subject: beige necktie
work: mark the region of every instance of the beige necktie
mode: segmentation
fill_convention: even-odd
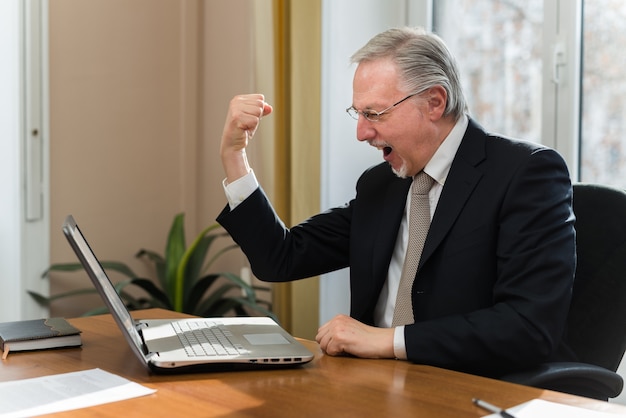
[[[409,236],[406,254],[396,300],[392,326],[406,325],[414,322],[412,302],[412,287],[417,271],[427,233],[430,225],[430,206],[428,193],[435,181],[427,174],[422,171],[414,177],[411,192],[411,202],[409,220]]]

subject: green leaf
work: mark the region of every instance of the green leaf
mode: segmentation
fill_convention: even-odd
[[[225,295],[230,291],[236,289],[239,293],[244,289],[246,297],[236,298],[247,300],[251,306],[257,306],[259,311],[267,311],[257,304],[255,292],[253,288],[236,275],[231,273],[224,272],[207,276],[207,282],[210,277],[211,284],[219,278],[226,279],[225,283],[213,291],[204,299],[199,303],[190,304],[189,307],[193,309],[192,313],[202,316],[220,316],[227,312],[222,310],[222,308],[217,309],[223,299],[233,299]],[[194,297],[202,297],[204,293],[198,295],[194,288]]]
[[[126,264],[120,262],[110,261],[104,261],[100,263],[105,270],[110,270],[118,272],[126,276],[126,277],[133,278],[137,277],[133,270],[129,268]]]
[[[183,308],[185,289],[185,281],[187,264],[193,253],[201,243],[205,235],[212,230],[218,228],[220,224],[214,224],[204,229],[195,239],[188,249],[184,253],[181,258],[176,273],[176,281],[173,294],[174,304],[174,310],[181,312]]]
[[[210,312],[214,307],[219,305],[223,300],[230,299],[225,296],[229,291],[237,288],[237,286],[230,283],[226,283],[213,290],[208,297],[204,298],[201,302],[196,308],[194,314],[198,314],[198,312],[204,312],[202,313]],[[224,312],[214,312],[209,315],[204,314],[200,316],[222,316]]]
[[[207,254],[213,241],[216,237],[215,235],[203,236],[197,246],[193,249],[187,262],[187,266],[185,272],[185,288],[186,294],[190,289],[200,279]]]
[[[212,306],[217,306],[224,300],[232,298],[228,294],[240,295],[241,289],[237,285],[229,282],[225,282],[218,287],[213,290],[198,306],[197,310],[201,311],[205,311]],[[216,314],[215,316],[221,316]]]
[[[130,279],[126,280],[120,281],[114,284],[114,287],[118,294],[120,294],[123,289],[128,286],[133,284],[132,283],[133,279]]]
[[[177,273],[179,269],[182,257],[185,253],[186,244],[185,244],[184,221],[184,214],[182,213],[176,216],[172,224],[167,240],[165,254],[165,271],[166,283],[165,288],[173,298],[175,311],[180,309],[177,292],[178,287],[177,278]]]
[[[151,296],[154,300],[158,301],[161,307],[172,310],[172,306],[167,294],[162,291],[162,289],[158,288],[154,283],[154,282],[148,279],[138,278],[132,279],[132,284],[139,287]]]
[[[229,280],[234,283],[245,291],[248,300],[252,302],[256,302],[256,295],[254,289],[240,278],[240,277],[232,273],[227,272],[223,272],[219,275]]]
[[[159,254],[151,250],[141,249],[134,257],[141,258],[145,258],[154,263],[155,270],[157,275],[157,278],[160,284],[163,289],[167,289],[167,283],[165,262],[165,258]]]
[[[119,296],[123,299],[124,303],[129,310],[133,310],[151,308],[160,308],[169,309],[157,300],[153,298],[147,298],[142,296],[138,297],[135,297],[128,293],[129,292],[122,291]]]
[[[207,271],[210,268],[214,262],[225,253],[234,249],[239,248],[239,246],[235,244],[233,244],[222,249],[215,254],[209,261],[206,266]]]
[[[211,286],[220,276],[217,274],[210,274],[198,280],[195,284],[190,291],[188,295],[186,295],[185,312],[194,312],[197,310],[197,306],[204,296],[206,292]]]
[[[130,309],[137,309],[142,307],[142,305],[141,298],[136,298],[127,292],[122,290],[119,294],[123,301],[126,307]],[[145,300],[147,299],[142,299]]]
[[[38,293],[28,290],[27,291],[27,292],[35,301],[37,303],[41,306],[47,307],[50,303],[50,301],[49,297],[44,296]]]
[[[110,312],[106,306],[102,306],[88,311],[83,314],[83,316],[91,316],[105,314]]]
[[[57,271],[70,272],[80,270],[84,270],[82,264],[78,263],[59,263],[52,265],[46,270],[42,273],[41,277],[44,278],[48,276],[51,271]]]
[[[43,306],[49,306],[51,302],[63,298],[76,296],[89,294],[93,294],[97,293],[96,288],[89,288],[85,289],[79,289],[66,292],[58,294],[51,296],[45,296],[35,292],[31,291],[26,292],[38,303]]]
[[[112,261],[103,261],[99,264],[106,270],[116,271],[130,278],[136,277],[136,274],[125,264],[120,262]],[[85,271],[81,263],[59,263],[51,265],[42,275],[42,278],[48,276],[50,272],[55,271],[69,272],[80,271],[78,270]]]

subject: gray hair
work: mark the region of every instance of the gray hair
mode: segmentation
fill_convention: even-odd
[[[412,28],[407,27],[390,29],[375,36],[364,46],[352,55],[351,62],[357,64],[367,61],[389,58],[397,65],[401,75],[400,85],[409,92],[419,92],[427,90],[434,86],[441,86],[447,91],[447,101],[444,116],[451,115],[456,121],[468,109],[461,85],[459,72],[453,56],[441,38],[420,28]]]

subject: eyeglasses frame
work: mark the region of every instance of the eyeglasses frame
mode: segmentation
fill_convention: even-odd
[[[418,93],[413,93],[407,96],[395,103],[390,106],[379,112],[378,111],[370,110],[366,112],[360,111],[353,106],[346,108],[346,111],[350,117],[358,121],[359,114],[361,115],[367,120],[371,122],[376,122],[380,121],[381,116],[385,114],[390,110],[412,97],[417,95],[422,92],[416,92]],[[374,119],[370,119],[372,115],[374,115]]]

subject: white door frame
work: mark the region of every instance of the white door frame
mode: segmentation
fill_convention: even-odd
[[[0,278],[2,285],[0,296],[0,322],[47,316],[49,311],[38,306],[25,291],[32,290],[45,294],[49,291],[48,280],[41,280],[41,274],[49,265],[49,193],[48,169],[49,155],[48,67],[47,26],[48,0],[2,0],[0,4],[0,55],[4,64],[0,67]]]

